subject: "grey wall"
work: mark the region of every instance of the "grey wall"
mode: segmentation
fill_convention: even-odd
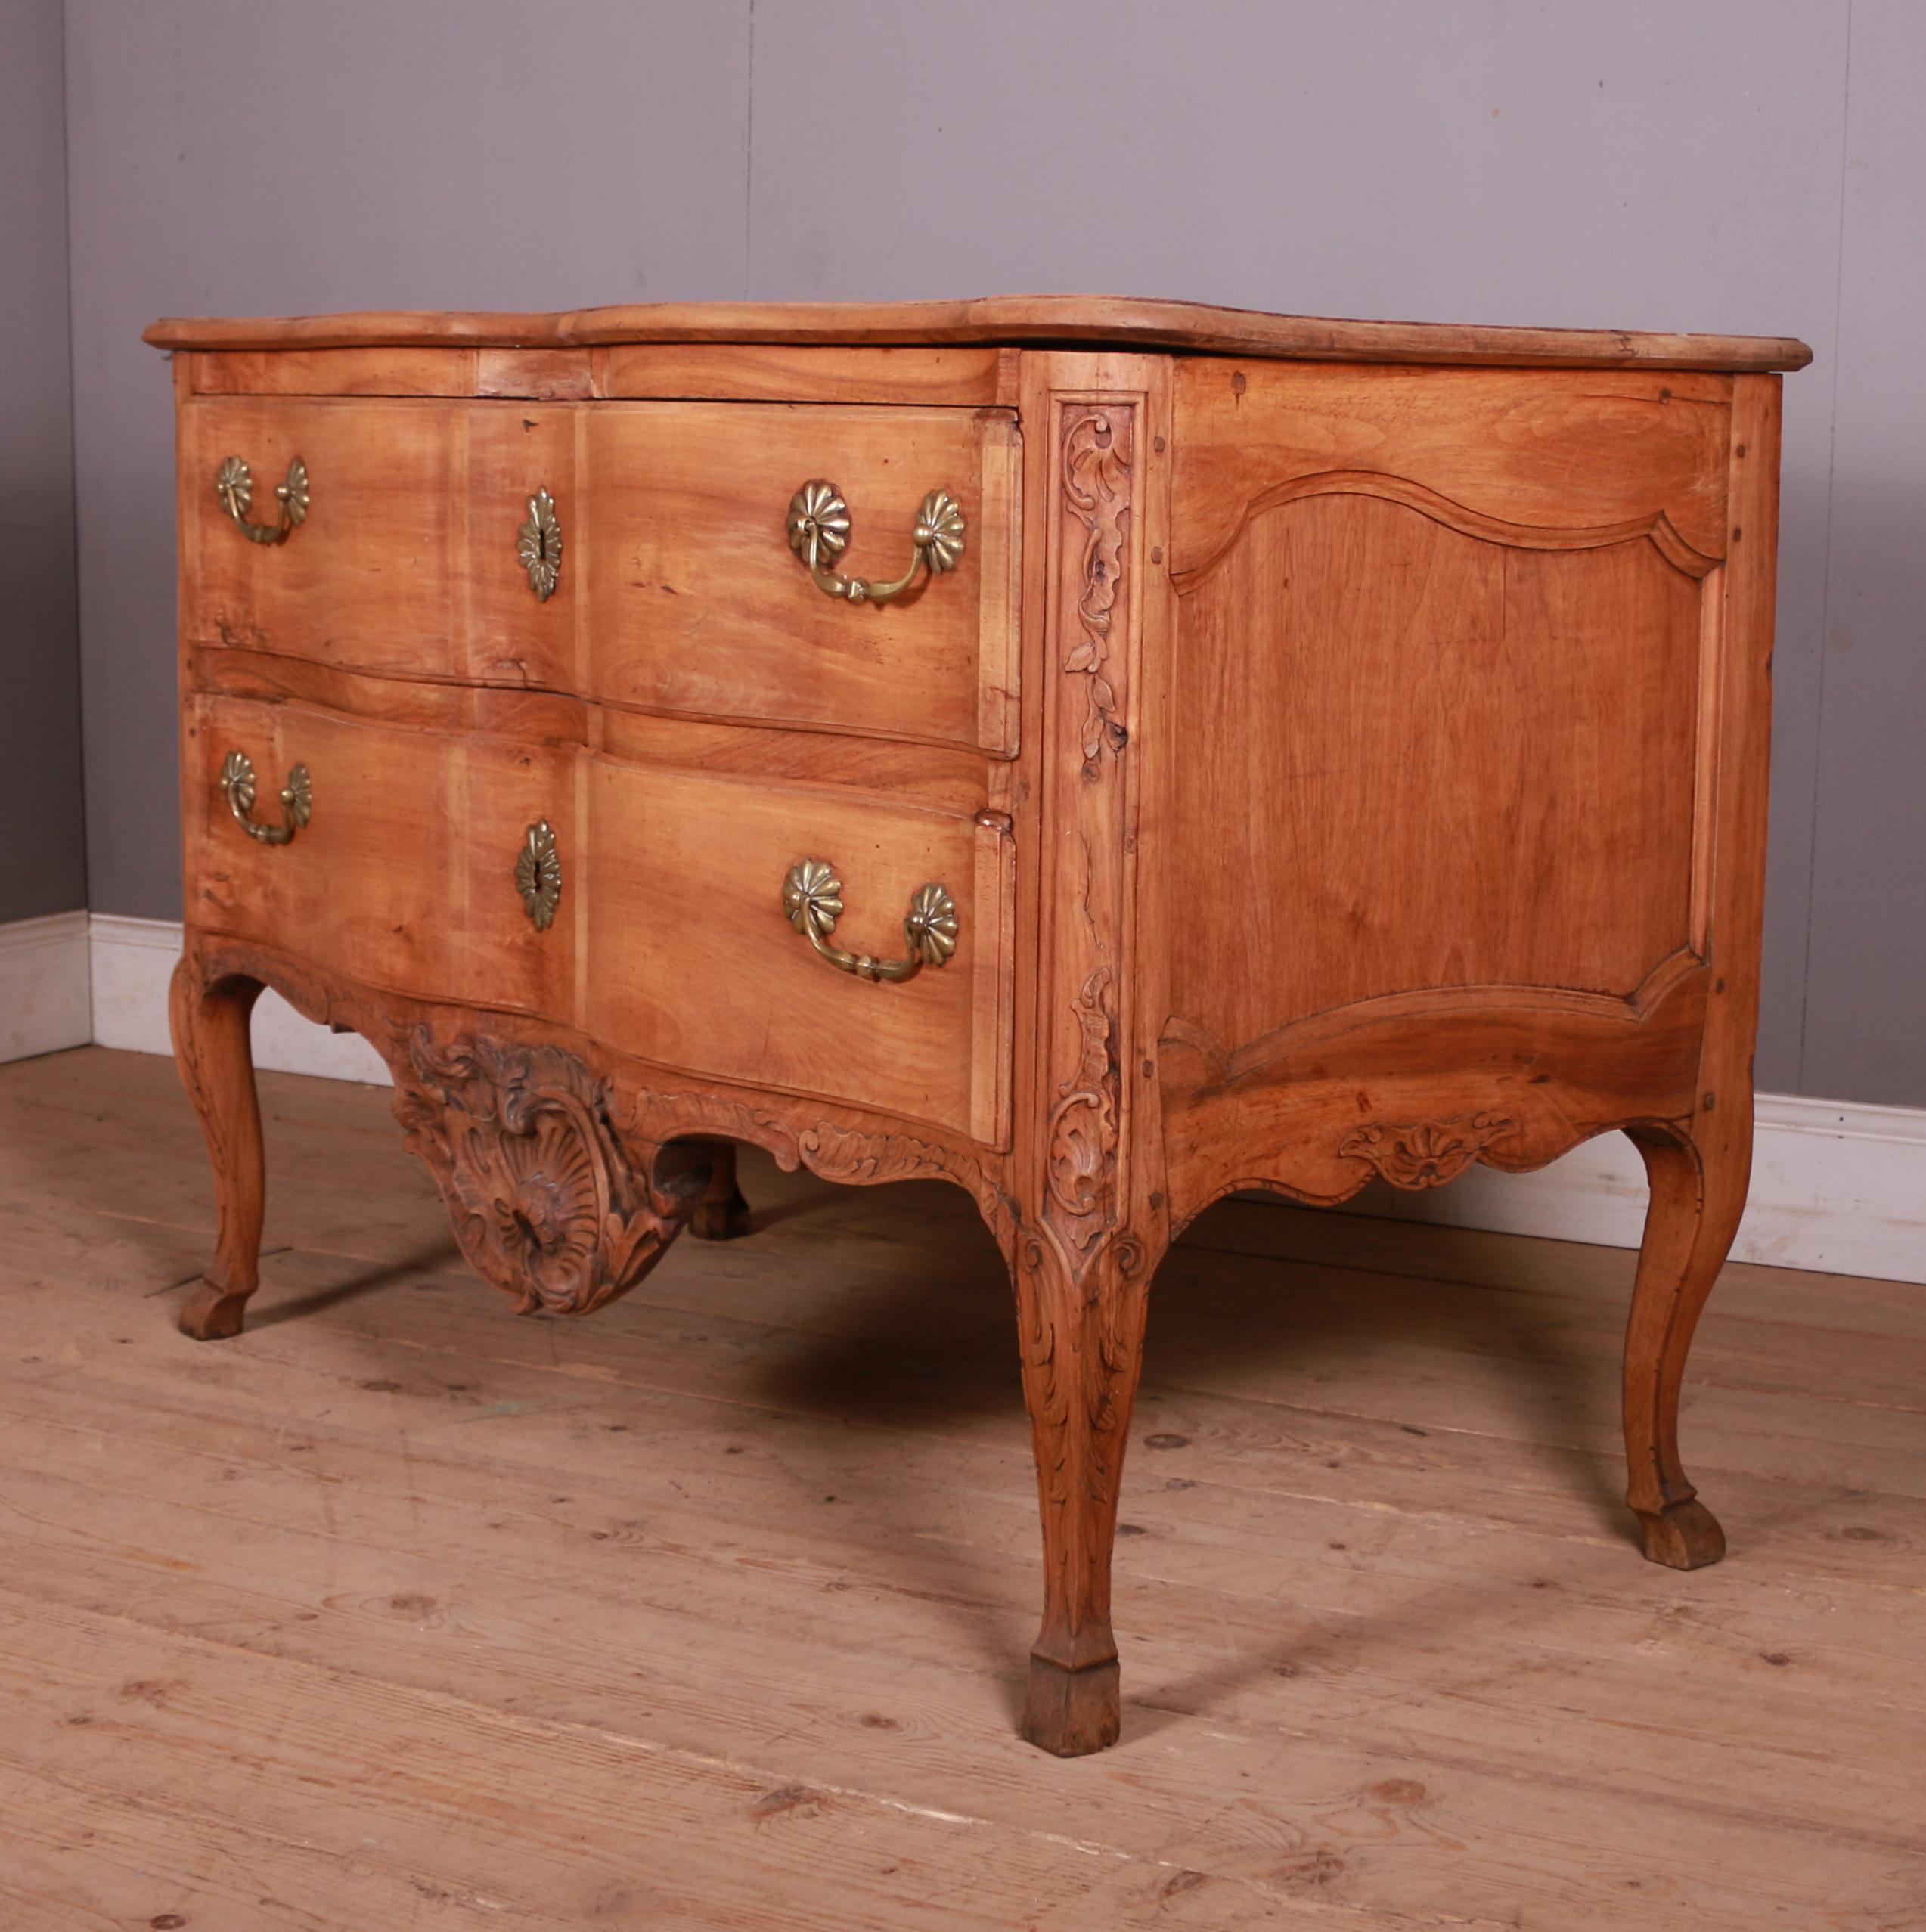
[[[69,0],[67,76],[90,867],[98,908],[166,917],[176,912],[168,383],[138,332],[154,315],[384,306],[557,307],[647,298],[917,296],[996,291],[1109,290],[1333,314],[1802,334],[1819,361],[1788,382],[1778,731],[1761,1084],[1841,1099],[1926,1104],[1926,650],[1920,647],[1926,363],[1915,348],[1926,154],[1926,14],[1913,0],[1623,0],[1608,10],[1501,0],[991,0],[937,12],[890,0],[731,0],[712,5],[296,4],[180,0],[164,9]]]
[[[0,826],[6,828],[5,860],[0,860],[0,923],[79,909],[86,905],[82,805],[62,88],[62,18],[59,0],[0,0]]]

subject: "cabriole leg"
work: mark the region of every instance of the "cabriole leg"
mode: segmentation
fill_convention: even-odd
[[[1724,1534],[1683,1472],[1678,1445],[1678,1410],[1684,1369],[1698,1317],[1736,1233],[1749,1183],[1751,1108],[1742,1102],[1732,1106],[1718,1132],[1699,1140],[1651,1130],[1630,1130],[1645,1162],[1652,1189],[1624,1355],[1624,1421],[1630,1477],[1628,1502],[1639,1519],[1646,1557],[1672,1568],[1692,1570],[1718,1561],[1725,1552]]]
[[[1120,1729],[1119,1668],[1110,1617],[1112,1560],[1125,1445],[1140,1369],[1149,1258],[1134,1237],[1118,1236],[1077,1265],[1047,1236],[1028,1236],[1019,1244],[1015,1272],[1025,1391],[1038,1473],[1045,1570],[1044,1616],[1032,1653],[1022,1733],[1028,1741],[1058,1756],[1081,1756],[1115,1743]]]
[[[241,1332],[245,1303],[259,1283],[258,1264],[264,1211],[265,1172],[260,1121],[251,1055],[249,1022],[261,983],[237,976],[208,982],[191,951],[177,965],[170,987],[170,1022],[177,1064],[203,1130],[213,1170],[216,1193],[217,1234],[215,1255],[178,1318],[181,1332],[197,1340],[230,1338]]]

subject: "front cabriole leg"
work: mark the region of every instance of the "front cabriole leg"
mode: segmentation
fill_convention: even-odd
[[[1081,1257],[1046,1233],[1024,1235],[1018,1242],[1015,1273],[1025,1390],[1037,1463],[1044,1557],[1044,1605],[1041,1627],[1032,1650],[1021,1733],[1027,1741],[1059,1757],[1086,1755],[1115,1744],[1120,1732],[1120,1673],[1111,1619],[1111,1572],[1121,1476],[1130,1420],[1140,1372],[1147,1285],[1155,1260],[1135,1236],[1118,1234]]]
[[[710,1173],[708,1148],[697,1143],[660,1146],[617,1133],[610,1115],[609,1084],[577,1056],[555,1045],[523,1046],[485,1036],[441,1040],[426,1025],[416,1028],[394,1057],[395,1111],[408,1145],[426,1161],[439,1186],[464,1255],[482,1276],[515,1297],[517,1313],[590,1313],[634,1286],[659,1261],[701,1199]]]

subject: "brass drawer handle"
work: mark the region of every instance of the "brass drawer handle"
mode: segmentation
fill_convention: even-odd
[[[291,767],[287,784],[279,793],[284,822],[278,826],[257,823],[251,816],[256,795],[256,774],[247,754],[235,749],[226,754],[219,784],[236,820],[250,837],[262,843],[277,845],[290,843],[296,831],[309,824],[312,806],[310,775],[305,764],[297,762]]]
[[[555,835],[549,822],[544,819],[529,825],[515,864],[513,877],[529,919],[538,930],[547,930],[552,924],[561,896],[563,876]]]
[[[528,520],[518,529],[517,555],[527,575],[530,588],[540,601],[547,602],[557,588],[563,551],[562,531],[554,498],[544,486],[528,499]]]
[[[845,501],[833,483],[817,479],[803,485],[790,501],[787,523],[789,545],[805,565],[818,588],[827,594],[854,603],[884,603],[901,596],[916,583],[921,569],[937,575],[955,568],[965,548],[965,521],[961,506],[954,495],[944,489],[932,490],[925,498],[916,518],[912,562],[903,576],[885,584],[873,583],[828,569],[847,547],[851,520]]]
[[[958,919],[951,895],[940,883],[926,883],[913,895],[904,925],[909,955],[906,959],[883,961],[827,944],[842,911],[842,885],[829,861],[809,857],[792,865],[786,875],[783,897],[783,912],[796,929],[808,938],[817,952],[835,967],[871,982],[902,982],[914,977],[926,964],[940,967],[955,953]]]
[[[254,543],[273,546],[285,541],[293,529],[304,523],[309,510],[309,479],[305,461],[297,456],[290,462],[285,482],[276,487],[274,494],[278,504],[278,521],[274,525],[257,524],[247,519],[253,485],[247,462],[237,456],[228,456],[219,464],[215,483],[216,495],[240,532]]]

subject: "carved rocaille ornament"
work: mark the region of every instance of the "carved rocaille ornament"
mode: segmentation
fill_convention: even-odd
[[[696,1205],[703,1174],[698,1166],[662,1174],[659,1149],[644,1142],[638,1169],[610,1124],[608,1087],[574,1055],[555,1047],[516,1047],[482,1038],[439,1044],[425,1026],[409,1037],[405,1059],[398,1059],[395,1112],[410,1146],[426,1160],[445,1198],[463,1254],[482,1276],[515,1297],[517,1313],[590,1313],[634,1285],[660,1256]]]
[[[1369,1162],[1386,1180],[1400,1188],[1414,1190],[1441,1185],[1455,1178],[1483,1156],[1493,1143],[1517,1135],[1519,1124],[1512,1117],[1484,1111],[1465,1118],[1423,1121],[1407,1125],[1375,1124],[1353,1130],[1338,1146],[1339,1156]]]

